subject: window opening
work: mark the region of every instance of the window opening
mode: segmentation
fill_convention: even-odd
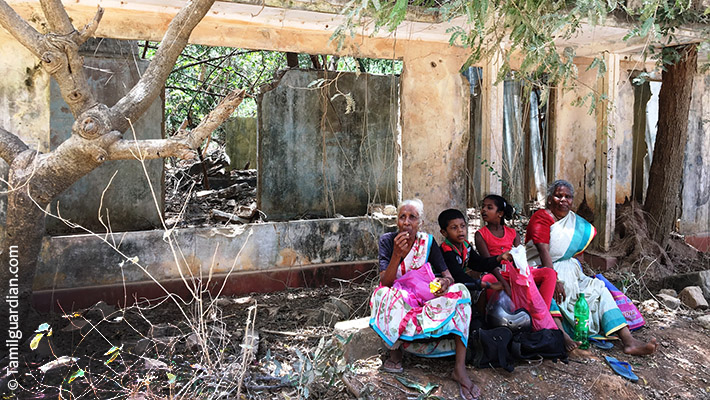
[[[631,80],[634,87],[634,119],[633,126],[632,181],[632,199],[643,205],[648,184],[650,167],[652,160],[657,129],[658,115],[658,97],[662,82],[645,80],[641,82],[636,78],[640,72],[637,71],[631,74]]]
[[[552,161],[549,155],[549,148],[551,141],[549,125],[549,102],[543,97],[550,91],[544,84],[514,79],[506,79],[504,83],[503,136],[503,146],[502,185],[503,196],[509,200],[519,212],[528,212],[533,204],[540,205],[544,204],[549,165]]]
[[[398,196],[397,177],[399,154],[399,75],[403,68],[402,61],[303,54],[209,46],[189,45],[178,60],[166,84],[165,105],[165,128],[167,136],[175,135],[181,129],[194,128],[225,94],[236,88],[247,89],[248,96],[231,116],[198,151],[199,160],[166,160],[165,216],[168,227],[181,227],[223,223],[269,221],[363,215],[393,209],[386,204],[395,204]],[[143,57],[150,58],[157,47],[157,43],[141,43]]]

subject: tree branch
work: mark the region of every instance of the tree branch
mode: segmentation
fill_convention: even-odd
[[[13,161],[17,155],[28,149],[28,146],[17,136],[7,131],[0,127],[0,157],[7,162],[8,165],[12,164]]]
[[[87,40],[94,35],[102,18],[104,12],[103,8],[99,7],[93,19],[79,32],[75,41],[77,45],[81,45]]]
[[[177,135],[168,139],[146,140],[120,140],[108,148],[108,160],[135,159],[141,160],[162,158],[172,156],[184,159],[190,159],[195,157],[195,149],[216,129],[228,118],[244,99],[246,92],[242,90],[231,92],[213,109],[197,127],[188,134]]]
[[[155,56],[144,74],[133,88],[111,108],[111,120],[113,128],[122,132],[129,127],[129,121],[135,121],[150,105],[159,94],[178,57],[187,43],[190,35],[195,26],[199,23],[211,7],[215,0],[196,0],[189,3],[181,10],[177,14],[170,24],[159,46]]]
[[[8,31],[19,42],[39,58],[46,50],[44,43],[43,35],[38,32],[21,17],[7,4],[5,0],[0,0],[0,25]]]
[[[69,106],[72,113],[75,117],[95,105],[96,101],[89,88],[88,83],[84,74],[83,61],[78,52],[79,46],[94,33],[103,14],[103,10],[99,8],[93,20],[79,33],[75,30],[60,0],[41,0],[41,5],[52,31],[45,35],[40,34],[16,13],[4,0],[0,0],[0,24],[7,30],[23,45],[36,55],[41,60],[43,68],[54,77],[60,88],[62,96]]]
[[[52,32],[61,35],[68,35],[75,31],[75,30],[60,0],[40,0],[41,7]]]

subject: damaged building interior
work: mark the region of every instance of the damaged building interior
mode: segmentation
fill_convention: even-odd
[[[630,30],[630,10],[652,2],[614,2],[608,19],[574,19],[574,34],[554,34],[548,43],[573,74],[571,80],[556,80],[547,65],[531,75],[527,58],[507,39],[480,58],[459,33],[472,21],[445,14],[451,4],[478,6],[487,2],[433,1],[434,9],[419,7],[417,1],[265,0],[73,0],[0,0],[0,125],[0,186],[0,234],[9,247],[0,251],[10,267],[25,263],[33,268],[3,271],[9,292],[31,281],[29,289],[4,302],[29,304],[23,342],[6,342],[10,354],[0,353],[0,395],[8,386],[11,398],[125,398],[129,399],[226,398],[442,399],[475,397],[476,384],[486,398],[679,399],[708,397],[710,261],[710,52],[705,27],[678,25],[669,36]],[[557,190],[573,192],[570,209],[591,223],[565,252],[576,273],[605,282],[603,300],[591,300],[586,313],[604,300],[622,315],[622,302],[643,322],[633,329],[625,311],[614,330],[599,329],[590,349],[579,348],[561,324],[544,330],[557,331],[562,356],[520,361],[507,372],[481,361],[483,328],[473,325],[417,342],[422,329],[409,312],[391,327],[380,296],[388,270],[404,273],[406,261],[426,263],[421,246],[450,239],[437,214],[450,208],[463,211],[467,239],[481,249],[474,233],[488,222],[481,203],[487,194],[502,194],[514,208],[514,218],[499,217],[503,233],[506,218],[522,238],[536,211],[546,208],[557,223],[551,200]],[[652,34],[666,45],[696,51],[688,97],[687,142],[664,146],[667,92],[675,83],[649,54]],[[429,275],[424,292],[454,306],[438,327],[483,319],[486,297],[495,290],[484,279],[453,297],[447,288],[461,285],[442,270]],[[677,171],[678,201],[664,210],[674,223],[665,243],[657,242],[646,206],[654,177],[664,169]],[[402,228],[403,200],[421,199],[423,210],[408,202],[422,238],[397,265],[394,250],[383,257],[383,238]],[[448,357],[393,356],[399,340],[435,348],[441,339],[453,339]],[[558,270],[540,254],[539,262],[525,265],[553,267],[555,306],[564,300]],[[392,10],[388,23],[372,23],[352,10]],[[681,167],[654,156],[663,148],[684,149]],[[41,244],[12,246],[12,239],[23,238],[22,227]],[[540,289],[539,305],[553,325],[553,308]],[[710,21],[707,0],[680,5],[704,10],[703,23]],[[54,45],[65,58],[57,68]],[[9,372],[18,353],[24,364]],[[466,265],[465,245],[457,262]],[[452,359],[464,372],[451,371]],[[562,178],[572,186],[552,185]]]
[[[430,210],[475,208],[485,193],[503,193],[523,215],[543,200],[545,184],[563,176],[577,188],[574,209],[593,220],[599,231],[596,248],[600,252],[610,249],[615,227],[615,204],[643,199],[654,138],[660,77],[653,74],[641,84],[635,84],[637,75],[654,68],[638,56],[640,43],[620,40],[625,31],[613,25],[590,27],[582,34],[557,45],[575,48],[579,85],[574,88],[551,88],[516,79],[514,74],[497,83],[500,60],[490,59],[462,70],[468,56],[465,49],[449,45],[448,23],[421,19],[404,22],[396,38],[384,33],[360,37],[340,48],[330,37],[341,16],[306,5],[290,8],[264,7],[238,2],[219,2],[189,38],[196,44],[301,56],[300,64],[266,72],[267,79],[253,78],[252,113],[246,117],[235,116],[221,127],[223,137],[205,146],[197,163],[151,161],[131,161],[119,169],[110,161],[81,180],[52,204],[47,233],[34,284],[36,304],[56,304],[68,289],[81,289],[84,304],[114,292],[123,298],[123,284],[150,292],[152,278],[168,282],[180,278],[161,229],[172,229],[182,251],[181,269],[191,274],[240,277],[229,281],[227,292],[238,294],[269,276],[265,291],[287,286],[322,284],[331,276],[350,277],[370,267],[375,259],[376,238],[393,224],[389,206],[405,198],[419,197]],[[91,79],[104,102],[114,102],[139,78],[150,42],[160,40],[164,22],[178,9],[157,0],[145,3],[128,2],[107,11],[96,34],[104,38],[87,42],[83,53]],[[41,150],[51,150],[65,139],[71,119],[56,86],[20,44],[3,32],[2,48],[18,56],[1,61],[8,77],[1,86],[4,125],[35,136],[23,138]],[[707,247],[708,193],[708,168],[709,76],[698,73],[693,92],[678,232]],[[168,120],[175,117],[162,96],[132,128],[137,138],[160,138],[170,134]],[[607,109],[579,105],[588,88],[598,88],[615,106]],[[398,64],[387,74],[369,74],[354,60],[379,59]],[[88,1],[67,5],[68,12],[77,19],[88,19],[96,5]],[[606,49],[604,74],[588,68],[599,48]],[[38,3],[16,3],[18,12],[28,17],[37,12]],[[127,266],[107,270],[105,265],[120,265],[125,257],[136,257],[144,267]],[[151,14],[142,25],[133,27],[125,21]]]

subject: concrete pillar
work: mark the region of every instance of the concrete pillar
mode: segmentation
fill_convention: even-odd
[[[615,227],[616,183],[615,173],[616,169],[616,146],[614,137],[617,115],[613,107],[618,96],[617,82],[619,81],[620,62],[620,55],[609,53],[603,55],[607,71],[597,80],[597,93],[604,99],[596,105],[596,116],[595,185],[595,217],[594,224],[598,232],[596,246],[599,250],[607,251],[611,244]]]
[[[448,208],[466,209],[466,190],[465,179],[466,155],[469,138],[469,90],[467,81],[459,71],[465,60],[465,56],[436,51],[420,54],[405,55],[404,68],[401,80],[402,166],[402,199],[420,198],[425,206],[425,222],[422,229],[432,234],[439,231],[436,219],[439,213]]]
[[[482,113],[482,162],[484,162],[482,166],[481,186],[484,194],[492,193],[502,195],[502,180],[503,129],[504,87],[502,83],[495,85],[502,60],[499,55],[492,58],[483,66],[482,83],[483,108]]]

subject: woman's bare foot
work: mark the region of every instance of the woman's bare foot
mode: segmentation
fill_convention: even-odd
[[[458,383],[460,387],[460,393],[461,397],[465,400],[471,400],[478,399],[481,393],[479,387],[472,382],[467,373],[464,366],[463,371],[459,371],[459,368],[455,368],[452,375],[452,379]]]
[[[403,371],[402,361],[403,355],[401,348],[394,350],[390,350],[389,358],[384,362],[382,369],[387,372],[398,373]]]
[[[565,346],[565,348],[568,353],[573,351],[578,348],[581,343],[581,342],[574,341],[564,330],[562,330],[564,338]]]
[[[632,355],[646,355],[654,353],[656,350],[658,345],[656,339],[652,338],[648,342],[644,342],[635,338],[631,337],[631,339],[624,341],[624,353]]]

